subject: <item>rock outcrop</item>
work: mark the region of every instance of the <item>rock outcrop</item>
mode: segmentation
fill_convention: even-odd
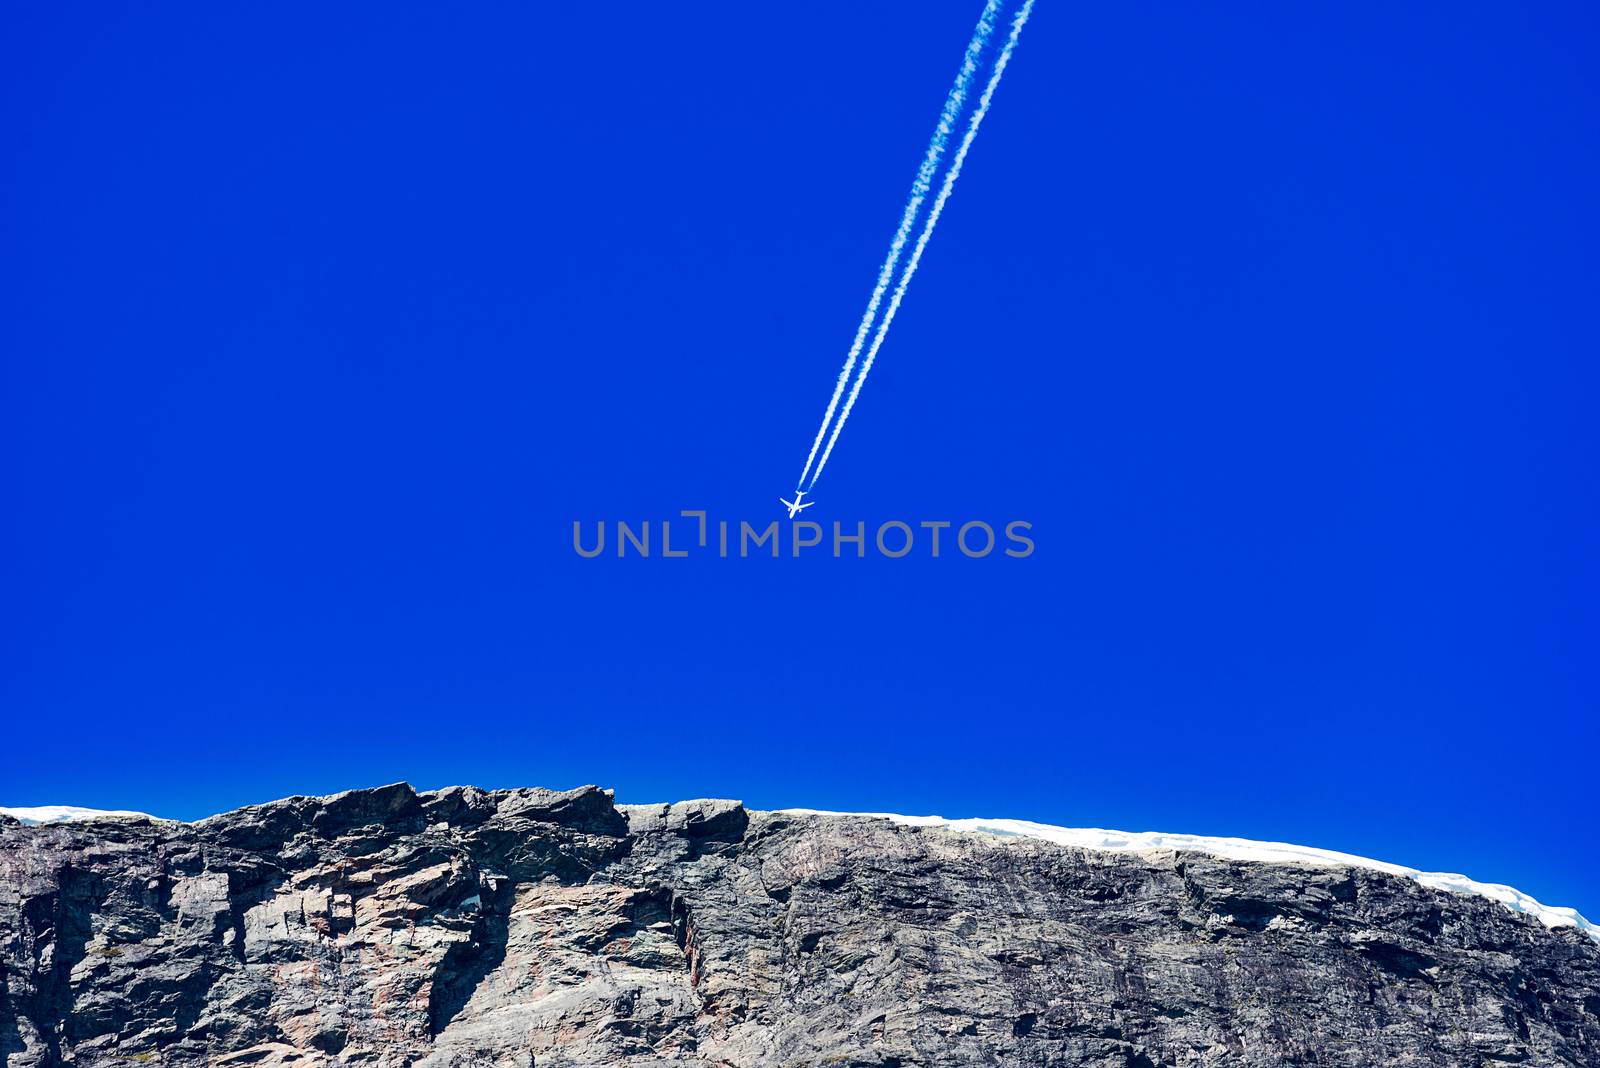
[[[1573,929],[1551,930],[1487,901],[1425,889],[1408,880],[1370,871],[1232,862],[1192,853],[1115,854],[854,817],[751,812],[727,800],[621,807],[600,789],[416,792],[404,784],[247,808],[191,825],[125,819],[33,827],[0,820],[0,1067],[170,1065],[656,1066],[684,1062],[729,1066],[1336,1066],[1600,1065],[1600,947]]]

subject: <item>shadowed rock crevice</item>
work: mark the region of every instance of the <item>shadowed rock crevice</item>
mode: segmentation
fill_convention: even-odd
[[[33,1027],[51,1054],[60,1058],[62,1041],[70,1044],[83,1022],[73,1018],[73,973],[88,955],[87,945],[92,935],[90,919],[94,911],[99,880],[93,873],[69,864],[61,869],[54,892],[29,902],[24,908],[24,919],[35,921],[34,959],[39,969],[28,1006]]]
[[[418,792],[402,785],[249,807],[192,825],[117,820],[31,828],[0,820],[0,1068],[179,1066],[580,1066],[957,1065],[1256,1068],[1292,1063],[1359,1068],[1377,1064],[1579,1066],[1600,1064],[1600,948],[1575,930],[1550,930],[1481,899],[1447,895],[1380,872],[1232,862],[1194,853],[1092,853],[1025,839],[902,826],[864,818],[750,812],[731,800],[619,806],[601,789]]]
[[[473,926],[468,940],[452,943],[445,952],[431,983],[428,1010],[429,1034],[438,1036],[464,1008],[485,977],[501,966],[506,956],[511,901],[514,897],[514,888],[503,882],[490,880],[493,889],[482,895],[482,912]]]

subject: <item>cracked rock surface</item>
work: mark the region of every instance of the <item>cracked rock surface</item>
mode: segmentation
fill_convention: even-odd
[[[620,807],[601,789],[418,792],[404,784],[250,807],[190,825],[124,819],[28,827],[0,818],[0,1067],[75,1065],[371,1066],[653,1066],[684,1062],[729,1066],[1377,1066],[1600,1065],[1600,947],[1573,929],[1551,930],[1488,901],[1426,889],[1409,880],[1365,870],[1235,862],[1192,853],[1117,854],[856,817],[751,812],[730,800]]]

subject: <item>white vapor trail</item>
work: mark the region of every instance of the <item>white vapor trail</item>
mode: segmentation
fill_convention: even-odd
[[[991,103],[993,95],[1008,65],[1021,32],[1031,13],[1035,0],[1026,0],[1013,20],[1009,36],[997,60],[990,78],[969,121],[967,129],[889,303],[839,417],[833,428],[807,489],[814,487],[850,414],[901,303],[947,200],[961,171],[966,156]]]
[[[947,98],[923,161],[919,168],[901,220],[838,379],[797,486],[803,486],[846,387],[919,212],[932,186],[932,182],[957,120],[963,110],[970,85],[1005,0],[988,0],[966,50],[960,70]]]

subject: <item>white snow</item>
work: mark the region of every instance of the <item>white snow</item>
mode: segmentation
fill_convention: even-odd
[[[70,806],[42,806],[38,807],[0,807],[0,815],[10,816],[29,826],[63,822],[75,822],[105,818],[140,818],[154,820],[159,819],[145,813],[121,810],[102,810]]]
[[[1339,852],[1283,843],[1160,832],[1128,832],[1089,828],[1068,828],[1019,820],[982,818],[948,819],[938,816],[912,816],[884,813],[837,813],[805,809],[783,810],[792,814],[847,815],[885,819],[901,825],[922,827],[939,826],[958,831],[1037,839],[1075,848],[1120,852],[1159,850],[1190,850],[1232,860],[1365,868],[1413,879],[1424,886],[1455,893],[1476,895],[1498,902],[1510,910],[1535,917],[1549,928],[1574,926],[1600,942],[1600,929],[1572,908],[1546,905],[1507,885],[1480,882],[1459,874],[1429,872]]]

